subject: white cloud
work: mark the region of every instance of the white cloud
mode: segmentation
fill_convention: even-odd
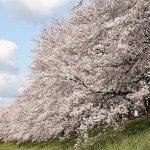
[[[9,9],[17,18],[36,23],[42,21],[43,21],[48,18],[54,13],[54,9],[55,9],[64,4],[69,1],[67,0],[0,0],[1,4],[5,7]]]
[[[22,88],[22,86],[24,82],[24,81],[23,77],[22,77],[18,75],[4,74],[0,74],[0,97],[15,97],[19,91],[20,88]]]
[[[4,98],[0,97],[0,107],[5,107],[9,106],[15,102],[15,98],[11,98],[7,97]]]
[[[16,57],[17,51],[17,45],[14,43],[10,41],[2,40],[0,40],[0,107],[7,106],[11,105],[15,100],[17,95],[18,95],[22,88],[25,87],[25,78],[23,78],[23,76],[18,74],[18,68],[19,68]]]
[[[0,71],[16,72],[18,70],[18,66],[16,62],[15,53],[16,55],[17,46],[16,44],[10,41],[0,40]]]
[[[25,88],[25,78],[22,78],[24,77],[20,75],[4,74],[0,74],[0,106],[6,106],[11,104],[15,101],[16,97],[21,91],[24,86]]]

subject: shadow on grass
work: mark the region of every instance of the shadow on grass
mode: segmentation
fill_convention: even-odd
[[[77,137],[76,134],[72,134],[69,138],[64,140],[65,141],[60,142],[60,140],[58,139],[52,139],[47,141],[39,142],[35,142],[27,141],[23,143],[21,143],[18,145],[16,146],[19,148],[28,149],[32,148],[33,149],[40,149],[38,150],[46,148],[50,150],[52,149],[56,150],[59,149],[57,150],[62,150],[66,149],[65,150],[70,148],[71,149],[73,148],[76,142]],[[17,143],[12,143],[15,144]]]
[[[142,119],[131,121],[125,124],[125,127],[124,134],[128,135],[139,134],[142,132],[143,132],[150,129],[150,117],[147,117]]]
[[[98,128],[93,129],[89,131],[89,133],[90,137],[94,137],[99,134],[98,138],[94,140],[92,139],[90,143],[92,143],[92,146],[88,145],[86,146],[82,145],[82,150],[101,150],[105,148],[105,146],[109,144],[120,143],[122,140],[127,139],[130,137],[134,137],[133,138],[137,135],[139,135],[147,131],[150,131],[150,117],[146,117],[146,118],[135,120],[129,121],[122,125],[122,128],[124,129],[119,130],[115,130],[112,128],[111,127],[107,128],[105,132],[102,131],[102,129]]]

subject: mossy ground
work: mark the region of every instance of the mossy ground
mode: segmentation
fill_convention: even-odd
[[[81,142],[81,144],[76,148],[79,150],[150,150],[150,117],[146,117],[146,118],[127,122],[124,126],[124,130],[116,130],[116,131],[111,128],[107,128],[105,132],[102,132],[102,129],[98,128],[93,129],[89,131],[89,134],[91,138],[87,142]],[[29,142],[19,145],[15,143],[0,143],[0,150],[72,150],[74,149],[74,145],[76,142],[76,138],[78,138],[74,135],[73,134],[70,138],[62,142],[58,142],[60,141],[56,139],[48,142],[34,143]],[[94,137],[97,136],[97,138],[92,138],[93,136]]]

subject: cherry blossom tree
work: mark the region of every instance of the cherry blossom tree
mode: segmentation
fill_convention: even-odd
[[[71,132],[78,132],[84,139],[88,138],[87,130],[94,127],[112,125],[117,125],[127,119],[133,117],[139,117],[150,112],[150,23],[150,4],[149,0],[94,0],[83,6],[82,1],[72,9],[73,14],[69,20],[60,22],[58,20],[54,25],[43,29],[39,38],[35,40],[36,47],[33,51],[33,63],[31,66],[31,73],[29,77],[29,86],[19,98],[16,104],[16,109],[10,112],[11,120],[7,118],[4,122],[8,125],[9,132],[3,131],[3,119],[0,122],[0,139],[7,140],[12,140],[23,141],[30,140],[41,141],[50,139],[52,137],[67,138]],[[2,111],[0,115],[4,118],[9,109],[6,111]],[[11,122],[7,124],[7,119]],[[7,134],[8,138],[5,138]]]

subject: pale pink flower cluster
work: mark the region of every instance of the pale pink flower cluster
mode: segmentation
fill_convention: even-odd
[[[87,131],[92,128],[101,126],[118,125],[128,118],[139,117],[150,112],[150,23],[150,0],[94,0],[85,6],[80,4],[72,8],[73,14],[69,20],[61,22],[57,22],[52,26],[42,30],[40,38],[35,40],[36,46],[33,52],[34,59],[31,68],[31,74],[29,77],[29,86],[18,99],[16,104],[0,111],[0,140],[5,141],[15,140],[20,142],[28,140],[37,141],[43,141],[57,137],[61,139],[67,138],[73,132],[77,132],[82,138],[87,139],[88,137]]]

